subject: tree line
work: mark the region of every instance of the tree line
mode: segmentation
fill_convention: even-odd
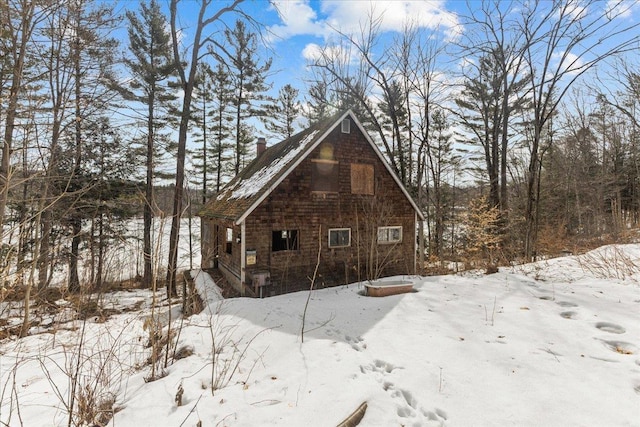
[[[426,213],[425,233],[419,233],[421,258],[426,254],[437,261],[457,254],[473,254],[493,262],[531,261],[551,247],[568,245],[567,239],[589,239],[607,234],[615,236],[626,229],[637,225],[637,131],[638,73],[633,70],[639,50],[637,24],[627,19],[634,6],[627,2],[525,1],[503,2],[489,0],[471,5],[468,14],[460,16],[460,27],[444,31],[425,29],[410,20],[392,40],[382,31],[383,15],[371,13],[354,34],[337,30],[338,38],[322,47],[310,65],[313,74],[308,92],[311,118],[326,116],[327,104],[354,108],[383,150],[395,171]]]
[[[119,4],[93,1],[0,0],[0,126],[3,136],[0,170],[0,223],[3,235],[0,266],[5,282],[42,290],[49,286],[56,267],[67,264],[69,291],[103,285],[105,250],[125,233],[123,219],[143,216],[142,283],[148,287],[159,281],[153,243],[153,218],[161,215],[154,189],[161,183],[172,182],[171,233],[165,280],[168,294],[175,294],[179,224],[192,200],[204,203],[256,156],[251,148],[259,131],[281,140],[292,136],[301,122],[314,123],[348,107],[354,110],[427,216],[419,236],[421,261],[475,256],[497,262],[528,260],[570,240],[620,233],[638,222],[638,74],[633,64],[638,52],[638,30],[626,17],[632,4],[570,1],[485,1],[461,18],[460,29],[425,28],[410,20],[393,37],[382,30],[382,16],[373,12],[362,19],[358,33],[335,29],[336,36],[310,58],[303,97],[290,83],[274,89],[272,60],[264,44],[266,28],[245,11],[244,1],[199,0],[193,28],[180,28],[180,0],[171,0],[166,12],[156,0],[142,2],[134,9],[119,11]],[[80,259],[90,260],[89,277],[80,277]]]

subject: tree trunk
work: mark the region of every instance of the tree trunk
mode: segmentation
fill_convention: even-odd
[[[98,261],[97,266],[95,286],[97,290],[101,290],[103,285],[104,254],[105,241],[104,236],[104,228],[103,224],[104,220],[104,214],[101,212],[98,217],[98,255],[97,259]]]
[[[176,163],[176,177],[169,251],[167,273],[167,296],[171,297],[177,294],[175,287],[176,281],[178,245],[184,190],[184,168],[186,149],[187,134],[191,109],[192,94],[195,82],[198,62],[200,56],[199,49],[201,48],[202,32],[205,27],[219,19],[224,13],[234,11],[242,0],[234,0],[230,6],[221,8],[212,16],[208,18],[204,16],[211,2],[207,1],[201,2],[197,23],[192,46],[189,75],[185,76],[184,62],[180,57],[177,23],[177,8],[178,0],[171,0],[170,5],[172,45],[174,58],[184,91],[178,138],[178,146]]]
[[[20,31],[20,38],[19,45],[14,46],[12,77],[11,85],[5,111],[5,120],[4,139],[2,147],[2,157],[0,161],[0,236],[4,225],[5,213],[8,199],[11,175],[11,164],[10,160],[12,149],[13,135],[17,113],[19,92],[22,86],[22,81],[28,42],[29,42],[33,28],[34,13],[36,7],[36,3],[32,1],[26,1],[21,14],[20,25],[18,29],[12,27],[9,29],[15,32]],[[14,32],[12,40],[15,44],[18,38]],[[7,10],[6,14],[11,14]],[[9,21],[12,18],[8,16]]]
[[[539,126],[535,126],[534,135],[532,143],[531,154],[528,171],[527,192],[527,201],[525,215],[525,219],[526,229],[524,254],[526,261],[535,260],[536,255],[537,231],[537,213],[539,202],[536,197],[537,193],[537,186],[539,178],[538,174],[539,166],[538,151],[540,136]]]
[[[80,283],[78,271],[79,249],[81,238],[81,218],[72,218],[72,234],[73,232],[69,264],[69,281],[68,288],[69,292],[80,292]]]
[[[143,260],[144,264],[143,271],[143,286],[150,289],[153,279],[152,250],[152,241],[151,234],[153,215],[152,207],[153,205],[153,162],[154,140],[154,90],[152,88],[148,105],[148,119],[146,159],[146,173],[145,196],[145,202],[143,212]]]

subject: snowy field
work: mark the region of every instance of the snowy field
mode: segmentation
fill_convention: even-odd
[[[472,273],[434,277],[411,277],[416,291],[411,293],[380,298],[362,296],[362,284],[312,291],[306,313],[304,341],[301,336],[302,319],[308,291],[259,300],[242,298],[221,301],[210,278],[199,273],[196,286],[206,293],[207,310],[180,322],[176,306],[171,310],[178,351],[184,357],[169,363],[165,377],[145,383],[149,375],[146,321],[149,315],[150,296],[142,291],[108,295],[111,306],[132,309],[99,323],[93,321],[62,324],[57,330],[19,340],[6,340],[0,344],[0,425],[48,426],[68,424],[72,377],[86,394],[114,399],[118,411],[109,423],[115,426],[201,426],[336,426],[366,401],[368,407],[359,426],[640,426],[640,244],[604,247],[581,256],[561,258],[509,269],[488,276]],[[160,311],[164,322],[169,322],[167,306]]]
[[[143,239],[144,227],[142,218],[134,218],[124,222],[120,230],[121,234],[111,240],[105,250],[103,279],[107,282],[116,282],[126,280],[143,274]],[[189,269],[190,265],[200,266],[200,218],[193,217],[191,221],[187,218],[182,218],[180,226],[180,235],[177,265],[179,269]],[[171,218],[153,218],[152,237],[153,246],[152,257],[161,275],[165,274],[168,257],[171,226]],[[79,275],[82,283],[88,283],[92,265],[89,252],[84,243],[81,247],[79,262]],[[64,286],[68,281],[68,265],[61,262],[54,268],[51,286]],[[18,241],[18,228],[14,227],[6,230],[3,236],[5,244]],[[13,268],[7,272],[1,272],[7,275],[6,280],[11,283],[16,272]],[[61,247],[62,252],[70,249],[67,247]],[[89,232],[88,223],[85,231]]]

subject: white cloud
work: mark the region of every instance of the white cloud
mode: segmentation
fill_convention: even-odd
[[[551,58],[556,64],[557,69],[559,72],[574,75],[580,72],[584,66],[584,61],[575,54],[571,53],[562,52],[558,52],[553,54]]]
[[[608,0],[605,10],[607,15],[610,19],[618,18],[622,18],[627,19],[632,17],[634,13],[640,12],[640,1],[636,0]]]
[[[325,0],[322,4],[322,10],[328,17],[327,21],[333,26],[343,31],[357,31],[365,19],[370,15],[381,18],[380,30],[385,31],[401,31],[406,22],[412,22],[418,27],[435,29],[440,28],[450,29],[459,25],[457,16],[445,10],[445,1],[392,1],[386,0],[354,1]]]
[[[312,61],[314,61],[318,59],[322,56],[322,49],[318,44],[312,43],[308,43],[305,47],[302,52],[302,56],[307,60]]]
[[[565,7],[562,11],[563,15],[567,15],[576,20],[582,19],[586,17],[588,12],[587,8],[581,0],[571,0],[566,3]]]
[[[273,3],[279,14],[283,24],[270,27],[272,32],[282,39],[300,35],[311,35],[328,38],[334,29],[349,33],[356,31],[366,24],[369,16],[381,19],[380,26],[380,31],[401,31],[406,23],[411,23],[420,28],[441,29],[451,36],[460,33],[460,25],[457,15],[446,10],[444,1],[393,1],[385,0],[357,1],[323,0],[320,4],[319,11],[314,10],[308,0],[297,0],[293,1],[278,0]]]
[[[311,62],[316,61],[324,57],[339,63],[345,64],[349,63],[352,59],[351,51],[338,45],[333,45],[322,47],[320,45],[313,43],[308,43],[302,51],[302,57]]]
[[[296,0],[292,1],[284,0],[276,0],[272,2],[272,6],[278,12],[283,24],[270,27],[270,31],[277,37],[281,39],[286,39],[293,36],[302,35],[311,35],[322,36],[326,31],[325,27],[322,21],[318,21],[317,14],[310,5],[308,0]]]

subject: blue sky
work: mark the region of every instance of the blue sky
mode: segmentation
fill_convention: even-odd
[[[271,43],[271,50],[268,54],[274,58],[274,70],[280,70],[279,75],[274,76],[274,86],[278,87],[288,82],[301,89],[305,86],[304,79],[308,76],[306,65],[323,45],[336,39],[336,29],[346,33],[357,32],[363,22],[367,20],[369,15],[380,16],[382,20],[380,29],[389,37],[400,32],[404,24],[410,20],[420,27],[445,34],[450,34],[460,29],[458,14],[462,11],[459,7],[466,7],[463,1],[446,2],[442,1],[378,1],[356,0],[347,1],[325,0],[287,0],[268,2],[259,0],[247,3],[250,11],[255,10],[255,17],[266,25]]]
[[[381,19],[382,42],[388,41],[402,30],[403,25],[409,21],[446,43],[465,33],[464,16],[469,14],[471,9],[480,8],[480,1],[461,1],[428,0],[416,1],[389,0],[274,0],[270,2],[265,0],[247,0],[239,7],[264,26],[263,36],[271,45],[260,54],[264,58],[273,57],[271,82],[275,92],[287,82],[304,91],[305,85],[304,79],[310,76],[305,67],[318,51],[319,47],[337,39],[336,29],[346,33],[355,33],[370,14]],[[182,28],[187,34],[194,28],[200,1],[194,0],[181,0],[178,13]],[[631,23],[640,19],[640,0],[621,0],[627,12],[621,18]],[[210,15],[219,8],[232,2],[215,0],[210,7]],[[594,7],[609,7],[620,0],[599,1]],[[583,6],[584,0],[575,0],[577,13],[589,10]],[[237,16],[229,13],[223,20],[230,26]],[[220,31],[220,26],[212,26],[209,30]],[[129,2],[125,7],[131,8],[137,2]]]
[[[275,92],[286,83],[290,83],[304,92],[305,86],[304,79],[308,76],[306,65],[316,52],[319,46],[336,39],[335,28],[347,33],[355,32],[370,13],[382,17],[381,30],[388,37],[400,31],[407,20],[411,20],[420,27],[437,31],[444,35],[459,31],[460,27],[458,15],[467,4],[462,1],[385,1],[351,0],[344,1],[328,0],[278,0],[270,2],[265,0],[247,0],[241,5],[241,9],[249,14],[258,22],[264,25],[263,35],[270,46],[261,53],[264,58],[273,57],[273,75],[271,79]],[[194,28],[199,2],[187,0],[180,3],[179,10],[180,22],[186,33]],[[227,15],[224,20],[230,25],[237,17],[233,15]],[[211,8],[212,13],[217,10],[218,5],[215,1]],[[219,2],[224,5],[230,2]]]
[[[362,24],[366,22],[371,14],[380,19],[381,35],[379,49],[384,49],[394,36],[399,35],[404,25],[410,21],[414,26],[422,29],[439,43],[446,45],[468,34],[470,29],[464,27],[465,17],[480,6],[480,1],[461,1],[427,0],[419,1],[381,0],[275,0],[271,2],[264,0],[247,0],[239,7],[256,21],[263,25],[262,36],[269,46],[261,51],[262,59],[273,58],[272,74],[269,79],[272,89],[271,95],[275,95],[284,84],[289,83],[300,90],[300,98],[304,102],[306,94],[306,80],[312,76],[306,66],[321,47],[338,39],[336,29],[346,33],[357,33]],[[191,39],[190,34],[195,27],[200,2],[196,0],[181,0],[178,12],[180,27],[185,34],[183,41],[187,44]],[[448,85],[454,82],[462,65],[474,62],[472,57],[445,57],[438,63],[436,71]],[[626,12],[617,18],[626,26],[640,22],[640,0],[622,0]],[[621,0],[600,1],[589,7],[584,7],[585,0],[565,0],[575,1],[574,14],[590,14],[594,8],[607,8]],[[222,40],[221,25],[213,25],[207,29],[207,35]],[[208,15],[215,13],[219,7],[230,4],[230,0],[213,0]],[[239,16],[227,13],[224,18],[225,24],[231,26]],[[124,8],[135,8],[138,2],[124,2]],[[500,5],[501,10],[514,5],[506,1]],[[168,0],[159,0],[166,8],[168,16]],[[540,0],[543,7],[550,4],[550,0]],[[263,136],[262,131],[258,125],[258,133]],[[637,62],[637,50],[634,54]]]

